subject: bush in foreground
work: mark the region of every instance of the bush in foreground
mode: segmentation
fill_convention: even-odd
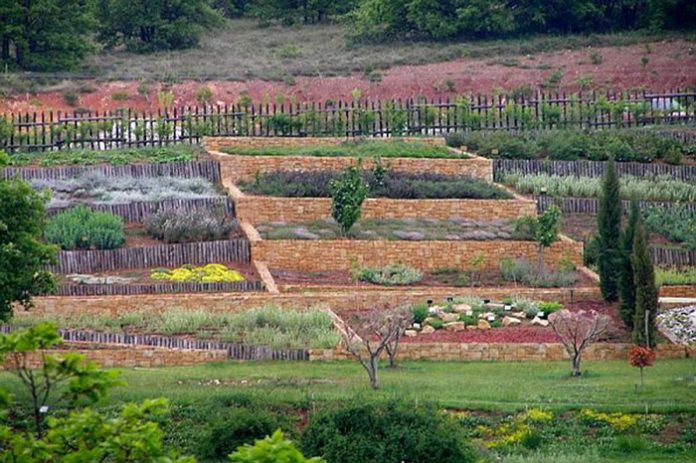
[[[468,446],[462,429],[450,418],[431,406],[415,406],[409,403],[392,401],[354,404],[340,409],[325,412],[313,419],[303,435],[301,447],[305,454],[321,456],[332,463],[375,462],[465,463],[475,461],[475,455]]]
[[[48,242],[59,245],[63,250],[86,249],[115,249],[125,244],[125,237],[122,218],[106,212],[96,212],[84,206],[79,206],[58,214],[49,220],[44,232],[45,237]]]

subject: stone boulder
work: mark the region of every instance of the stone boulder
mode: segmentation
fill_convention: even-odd
[[[473,312],[472,308],[470,305],[461,303],[462,304],[456,304],[452,306],[452,308],[453,312],[458,313],[464,313],[468,315]]]
[[[415,330],[405,330],[404,335],[407,337],[414,337],[418,335],[418,332]]]
[[[502,322],[501,322],[503,326],[517,325],[521,324],[521,320],[520,319],[508,316],[505,316],[502,320]]]
[[[491,328],[490,323],[486,320],[479,320],[478,323],[477,328],[479,329],[486,330]]]
[[[436,330],[435,328],[429,325],[427,325],[423,327],[421,331],[421,334],[430,334],[435,332]]]
[[[456,331],[454,332],[462,331],[466,329],[466,326],[464,322],[450,322],[452,323],[447,323],[444,325],[444,329],[448,331]]]
[[[547,320],[542,319],[537,316],[538,317],[534,317],[531,322],[531,325],[536,325],[544,327],[546,327],[549,325],[549,321]]]
[[[446,323],[450,323],[455,322],[459,320],[459,315],[455,313],[448,313],[444,312],[439,315],[439,316],[442,321]]]

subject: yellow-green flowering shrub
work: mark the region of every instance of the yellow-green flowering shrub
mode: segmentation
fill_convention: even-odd
[[[639,420],[639,416],[633,414],[615,413],[605,413],[587,409],[582,409],[579,415],[580,419],[585,422],[592,425],[606,425],[619,432],[624,432],[633,429],[637,426]]]
[[[185,265],[179,268],[170,270],[166,269],[155,269],[151,271],[151,278],[155,280],[178,282],[182,283],[186,282],[203,283],[238,282],[244,281],[244,277],[240,273],[221,264],[208,264],[201,267],[196,267],[192,265]]]
[[[527,448],[536,448],[541,442],[541,437],[535,425],[542,425],[551,421],[554,416],[552,412],[536,408],[533,408],[517,415],[512,421],[500,425],[492,432],[492,436],[496,438],[487,444],[490,449],[503,449],[507,447],[511,447],[519,444]]]
[[[551,421],[554,417],[553,412],[540,409],[536,408],[531,408],[519,416],[519,419],[528,423],[546,423]]]

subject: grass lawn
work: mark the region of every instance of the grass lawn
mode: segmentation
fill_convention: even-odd
[[[683,428],[692,427],[696,416],[696,361],[682,360],[660,361],[647,371],[645,391],[639,394],[636,390],[638,372],[623,361],[586,362],[584,378],[570,379],[568,363],[404,362],[398,370],[381,370],[382,389],[373,392],[368,385],[366,375],[355,362],[307,363],[287,362],[235,363],[229,362],[188,367],[119,369],[127,386],[114,389],[102,407],[113,408],[124,402],[164,396],[171,401],[171,414],[161,421],[167,445],[189,454],[196,454],[200,462],[224,461],[206,459],[200,451],[202,443],[215,439],[209,430],[228,420],[235,409],[266,410],[285,420],[284,427],[292,438],[299,441],[303,424],[315,413],[344,401],[398,398],[413,403],[436,402],[440,407],[477,410],[466,415],[494,426],[506,420],[509,415],[533,407],[554,411],[556,417],[542,446],[534,451],[518,450],[509,455],[493,454],[479,447],[483,463],[546,463],[691,462],[696,458],[694,445],[673,443],[685,437]],[[610,412],[671,413],[662,420],[674,433],[669,444],[659,445],[661,437],[595,435],[574,418],[583,407]],[[22,403],[18,380],[2,372],[0,381]],[[475,424],[461,424],[472,433]]]
[[[575,379],[569,378],[569,365],[565,362],[527,363],[447,362],[404,362],[398,370],[380,370],[382,386],[376,393],[369,389],[365,373],[356,362],[308,363],[280,362],[248,363],[222,363],[180,368],[122,369],[122,378],[129,386],[117,389],[111,395],[111,401],[128,401],[160,396],[184,402],[226,397],[233,395],[263,398],[265,402],[302,404],[315,399],[318,403],[349,399],[361,395],[384,398],[399,397],[407,400],[434,401],[444,407],[512,412],[535,406],[556,410],[591,408],[609,411],[644,412],[647,406],[653,412],[696,412],[696,360],[659,360],[654,367],[647,369],[645,390],[640,394],[635,391],[639,372],[622,361],[584,362],[585,376]],[[218,379],[221,385],[207,384]]]
[[[234,147],[222,148],[223,152],[236,155],[261,156],[302,156],[325,157],[375,157],[390,158],[394,157],[413,158],[443,158],[462,159],[468,156],[452,151],[444,146],[435,146],[420,142],[367,140],[369,141],[346,141],[337,145],[297,146],[273,146],[254,148],[240,148]]]

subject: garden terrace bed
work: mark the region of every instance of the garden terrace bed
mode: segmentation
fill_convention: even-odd
[[[512,291],[526,287],[522,284],[505,281],[499,272],[492,271],[478,272],[468,272],[446,268],[423,272],[423,277],[420,281],[405,285],[396,285],[388,286],[359,281],[355,281],[351,276],[349,271],[325,271],[307,272],[272,268],[270,271],[275,282],[282,292],[301,292],[309,289],[317,291],[336,290],[352,288],[356,290],[365,291],[381,290],[385,288],[451,288],[460,291],[466,288],[484,288],[495,287]],[[573,285],[563,287],[565,288],[595,287],[597,283],[582,272],[576,272],[577,279]]]
[[[511,173],[500,175],[497,180],[523,194],[540,195],[543,191],[550,197],[576,197],[597,198],[601,190],[601,178],[550,175],[546,174],[520,175],[522,174]],[[620,178],[620,194],[623,199],[635,198],[639,200],[654,201],[665,201],[696,202],[696,184],[691,180],[675,180],[669,177],[643,177],[625,176]]]
[[[257,346],[279,349],[332,348],[338,344],[339,338],[329,314],[325,310],[309,309],[300,311],[267,306],[253,308],[235,313],[210,312],[203,308],[194,310],[173,309],[159,314],[148,312],[133,312],[112,317],[64,313],[49,319],[65,329],[65,333],[77,332],[64,338],[75,341],[83,341],[151,345],[172,348],[202,348],[227,349],[217,343],[236,343],[250,347]],[[12,329],[35,325],[46,321],[49,317],[38,315],[29,315],[13,321]]]
[[[123,218],[125,223],[143,223],[147,217],[152,215],[161,209],[195,210],[199,209],[214,210],[223,210],[229,217],[234,217],[235,213],[235,205],[231,198],[224,196],[208,197],[192,199],[170,199],[158,201],[139,201],[126,203],[112,204],[96,204],[90,203],[84,205],[94,211],[106,212]],[[47,210],[48,215],[51,216],[71,208],[73,206],[66,206],[64,207],[52,207]]]
[[[104,250],[68,251],[59,251],[57,264],[49,267],[50,271],[61,274],[104,272],[117,270],[159,267],[174,267],[188,264],[199,265],[215,262],[250,262],[251,257],[249,241],[245,239],[227,240],[173,244]]]
[[[204,159],[207,153],[199,147],[188,145],[124,148],[105,150],[91,150],[87,149],[71,150],[20,152],[15,153],[10,156],[11,166],[19,167],[85,166],[92,165],[130,166],[148,164],[161,164],[184,163]]]
[[[41,168],[29,167],[6,167],[0,170],[0,176],[11,178],[17,176],[26,181],[35,180],[55,180],[75,178],[88,173],[98,173],[106,177],[117,177],[128,176],[136,178],[166,176],[185,178],[204,178],[214,183],[220,182],[221,176],[219,163],[214,160],[196,160],[198,161],[177,162],[158,164],[97,165],[93,166],[62,166]]]
[[[520,160],[510,159],[495,159],[493,163],[494,178],[497,179],[504,175],[512,173],[523,175],[535,175],[540,174],[597,178],[602,177],[606,169],[607,162],[583,161]],[[688,181],[696,177],[696,165],[680,166],[674,166],[662,164],[650,164],[626,162],[617,162],[617,170],[620,175],[643,176],[661,176],[670,177],[676,180]]]
[[[641,163],[657,162],[661,161],[671,164],[690,163],[694,161],[693,144],[649,130],[616,130],[611,129],[586,132],[577,130],[511,131],[474,131],[447,135],[447,141],[450,146],[463,146],[487,157],[517,160],[542,158],[560,161],[575,161],[582,158],[594,161],[605,161],[612,157],[623,162],[637,161]]]
[[[472,177],[454,177],[426,172],[420,173],[411,173],[390,171],[388,165],[380,169],[362,171],[363,182],[368,186],[368,197],[375,198],[408,199],[414,200],[423,199],[510,199],[514,197],[509,192],[490,183]],[[328,170],[330,171],[281,171],[259,174],[253,180],[239,183],[238,187],[247,194],[278,197],[303,198],[331,198],[331,183],[341,177],[342,171]]]
[[[368,219],[356,223],[347,233],[348,238],[359,240],[384,240],[429,241],[433,240],[448,241],[457,241],[516,240],[529,240],[530,238],[522,233],[515,230],[515,221],[507,220],[485,221],[474,221],[466,219],[443,220],[423,219]],[[333,219],[327,219],[308,223],[298,223],[268,222],[259,224],[256,228],[262,239],[273,240],[334,240],[342,238],[341,230]]]
[[[212,293],[255,291],[264,291],[264,285],[260,280],[257,273],[250,263],[222,263],[226,268],[238,273],[244,280],[235,282],[219,281],[214,282],[164,281],[153,278],[153,272],[161,269],[136,269],[88,274],[56,274],[59,285],[55,295],[62,296],[91,296],[187,293],[207,292]]]
[[[78,312],[83,315],[112,317],[133,312],[143,312],[162,313],[176,308],[184,310],[197,310],[203,307],[210,312],[232,313],[271,304],[283,308],[329,307],[339,314],[343,311],[365,310],[386,304],[416,304],[429,300],[440,301],[450,297],[473,295],[493,299],[500,299],[517,296],[540,300],[549,300],[567,302],[586,300],[595,301],[601,297],[598,287],[591,287],[563,289],[555,288],[442,288],[438,287],[426,288],[377,288],[371,291],[358,291],[346,287],[317,291],[311,288],[301,292],[275,294],[254,292],[244,293],[200,293],[193,295],[168,294],[66,297],[56,296],[34,297],[34,308],[30,311],[16,311],[16,319],[32,315],[41,315],[53,317]]]
[[[328,146],[342,144],[346,139],[334,138],[261,138],[231,137],[229,138],[205,138],[204,145],[212,157],[220,162],[221,167],[222,181],[225,186],[238,182],[253,179],[256,175],[277,171],[290,171],[294,170],[311,171],[342,170],[349,166],[355,165],[359,158],[354,157],[278,156],[226,154],[220,150],[234,151],[238,149],[261,148]],[[453,159],[433,158],[417,158],[391,157],[387,159],[390,169],[394,171],[415,173],[428,172],[442,175],[460,177],[471,177],[486,181],[492,181],[492,165],[490,160],[477,157],[462,159],[462,155],[459,151],[451,150]],[[403,139],[407,143],[414,140],[420,143],[442,145],[442,139]],[[368,170],[375,166],[375,157],[368,157],[362,160],[362,166]],[[386,139],[383,143],[391,143]]]
[[[52,193],[49,208],[64,207],[81,204],[122,204],[134,202],[154,202],[163,200],[220,198],[224,196],[219,186],[202,177],[184,178],[169,176],[141,177],[124,176],[109,176],[97,171],[87,171],[73,178],[51,179],[32,179],[29,184],[36,190],[50,189]]]

